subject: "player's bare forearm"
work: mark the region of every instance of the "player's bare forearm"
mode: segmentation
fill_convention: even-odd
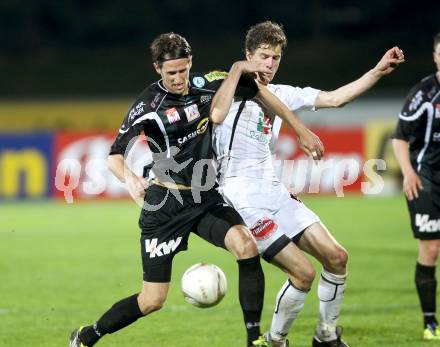
[[[285,104],[278,99],[267,87],[263,85],[259,85],[259,91],[257,95],[258,101],[263,104],[264,107],[272,113],[279,116],[289,124],[294,130],[298,136],[306,128],[304,124],[297,118],[293,112],[289,110]]]
[[[231,106],[238,83],[242,74],[246,74],[248,73],[253,74],[258,72],[267,73],[271,71],[262,63],[250,61],[238,61],[233,64],[229,72],[228,76],[223,82],[221,86],[215,95],[211,104],[210,115],[212,122],[219,124],[223,122],[227,115]]]
[[[306,154],[317,160],[321,159],[324,153],[324,147],[318,136],[317,136],[306,127],[296,116],[293,112],[288,109],[286,105],[282,102],[265,86],[261,85],[260,88],[258,95],[257,93],[258,100],[263,106],[271,112],[279,116],[289,124],[295,131],[298,137],[298,142],[300,146]]]
[[[123,183],[127,182],[126,181],[126,176],[127,172],[129,172],[133,174],[130,169],[126,166],[124,159],[124,157],[120,154],[113,154],[108,156],[107,160],[107,164],[109,169],[115,176],[119,180]]]
[[[116,154],[108,156],[108,166],[110,170],[121,182],[125,183],[130,193],[135,199],[139,198],[143,198],[145,194],[145,190],[149,184],[147,180],[142,177],[138,176],[130,170],[128,166],[125,163],[124,157],[120,154]]]
[[[409,146],[408,142],[403,140],[397,139],[393,139],[392,144],[394,152],[399,164],[403,175],[407,175],[415,172],[411,164],[410,159],[409,150]]]
[[[315,102],[315,107],[320,108],[329,108],[342,107],[355,99],[364,93],[372,87],[378,82],[381,77],[372,69],[366,73],[360,78],[337,89],[329,92],[324,91],[320,91]]]
[[[319,93],[315,102],[315,107],[320,108],[324,108],[341,107],[352,101],[374,86],[382,77],[391,73],[399,65],[405,62],[403,52],[398,47],[394,47],[387,51],[374,68],[370,70],[358,79],[335,90],[331,91],[322,91]]]
[[[409,151],[408,142],[403,140],[397,139],[393,139],[393,146],[394,152],[400,165],[403,176],[403,190],[408,200],[412,200],[419,197],[419,190],[423,190],[423,185],[421,180],[413,168],[410,162],[410,158]]]
[[[241,70],[236,62],[232,66],[227,77],[222,84],[214,96],[211,105],[210,113],[210,117],[213,122],[218,124],[223,122],[227,115],[232,104],[236,88],[239,80],[241,76]]]

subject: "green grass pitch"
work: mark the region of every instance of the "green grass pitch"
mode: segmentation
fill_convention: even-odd
[[[134,203],[126,201],[67,204],[48,202],[0,204],[0,347],[30,346],[35,347],[67,346],[67,339],[72,329],[82,324],[91,323],[116,301],[138,291],[141,285],[141,271],[137,222],[138,208]],[[352,346],[436,346],[421,340],[422,322],[413,281],[416,256],[416,244],[410,232],[408,215],[403,197],[371,198],[349,196],[344,198],[322,197],[309,197],[306,201],[350,253],[348,285],[339,323],[345,328],[344,337]],[[140,320],[131,326],[102,340],[97,346],[213,347],[244,346],[245,337],[237,295],[237,269],[234,258],[192,235],[189,251],[180,253],[174,260],[173,279],[168,299],[163,310]],[[200,261],[216,263],[225,271],[228,281],[228,294],[218,306],[208,309],[199,309],[186,304],[180,292],[180,277],[188,266]],[[310,346],[317,315],[316,281],[289,336],[295,347]],[[269,326],[276,294],[284,279],[281,271],[265,263],[266,293],[262,324],[265,331]]]

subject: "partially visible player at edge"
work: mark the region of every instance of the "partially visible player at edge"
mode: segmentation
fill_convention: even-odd
[[[318,296],[320,300],[319,319],[313,339],[313,347],[323,346],[339,347],[348,346],[341,338],[342,329],[336,326],[344,293],[347,273],[347,252],[335,239],[315,214],[302,203],[292,196],[276,177],[272,163],[270,145],[280,130],[282,120],[277,117],[273,120],[254,101],[248,101],[240,106],[241,102],[234,102],[225,121],[220,125],[216,126],[214,136],[214,147],[218,161],[220,176],[220,191],[228,202],[240,213],[256,239],[259,251],[264,259],[281,268],[288,274],[288,279],[279,291],[270,331],[265,337],[274,346],[288,346],[286,338],[295,318],[303,306],[306,295],[310,288],[315,275],[315,270],[303,252],[307,252],[317,259],[323,266],[318,287]],[[376,66],[357,80],[332,91],[327,92],[308,87],[303,89],[286,85],[269,84],[277,72],[287,40],[282,28],[279,24],[268,21],[252,26],[247,33],[245,46],[247,61],[263,63],[271,73],[258,73],[258,82],[265,85],[292,110],[337,107],[345,105],[370,88],[383,76],[393,71],[396,66],[404,61],[403,53],[399,48],[395,47],[387,51]],[[318,153],[311,153],[314,158],[318,159]]]
[[[225,81],[225,73],[217,72],[189,75],[192,63],[191,49],[185,38],[173,33],[159,35],[152,43],[151,50],[154,67],[161,79],[144,90],[127,113],[111,150],[108,163],[111,170],[120,180],[129,186],[132,194],[144,197],[144,205],[139,218],[143,279],[141,291],[117,302],[93,324],[75,330],[70,337],[70,347],[93,346],[105,335],[113,333],[131,324],[140,318],[160,309],[166,300],[171,278],[173,257],[179,252],[187,249],[188,233],[193,232],[216,246],[226,249],[237,259],[239,271],[239,297],[247,333],[247,346],[260,346],[264,341],[260,338],[260,321],[264,295],[264,278],[255,241],[238,213],[226,204],[215,188],[215,174],[212,165],[212,123],[221,123],[225,116],[219,116],[217,109],[211,107],[212,100],[218,99],[217,104],[221,106],[223,102],[231,103],[235,90],[238,97],[253,98],[256,94],[266,102],[290,117],[295,116],[263,86],[259,88],[253,78],[244,76],[245,73],[270,73],[261,63],[245,61],[234,63]],[[131,141],[142,132],[146,133],[149,147],[153,154],[153,184],[149,185],[148,181],[130,171],[123,158],[129,149]],[[314,134],[305,131],[301,139],[309,151],[320,151],[322,146]],[[161,206],[156,211],[149,206]]]
[[[405,194],[411,221],[414,238],[418,239],[418,256],[415,271],[415,282],[423,316],[423,338],[427,340],[440,340],[440,330],[436,316],[436,263],[438,258],[440,246],[440,89],[440,32],[434,38],[433,59],[438,71],[426,77],[414,86],[409,93],[402,109],[392,141],[394,151],[400,165],[403,176],[403,190]]]

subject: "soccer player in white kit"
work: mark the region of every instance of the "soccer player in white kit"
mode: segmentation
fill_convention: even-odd
[[[276,176],[272,162],[271,142],[276,138],[281,126],[281,119],[276,116],[273,120],[255,101],[233,102],[225,121],[214,129],[214,145],[218,166],[219,189],[224,197],[242,216],[257,241],[258,249],[263,258],[284,270],[289,277],[278,293],[270,331],[265,336],[271,346],[288,346],[287,335],[296,317],[304,305],[304,301],[315,276],[315,270],[303,252],[309,253],[323,265],[318,286],[319,308],[319,319],[312,342],[313,347],[348,347],[341,337],[342,329],[336,326],[346,284],[348,254],[320,221],[319,217],[289,193]],[[396,47],[388,50],[375,67],[356,80],[335,90],[327,92],[312,88],[301,88],[284,85],[270,84],[277,71],[287,40],[282,28],[279,24],[268,21],[250,27],[246,37],[246,58],[251,61],[263,61],[272,73],[257,75],[257,81],[265,85],[291,110],[342,107],[370,88],[383,76],[388,74],[404,61],[403,51]],[[313,152],[308,154],[317,159],[320,155]]]

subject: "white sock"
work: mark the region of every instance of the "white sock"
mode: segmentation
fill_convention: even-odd
[[[338,319],[346,285],[345,283],[346,275],[338,275],[322,270],[321,277],[318,286],[318,297],[320,301],[319,310],[319,322],[316,329],[316,336],[322,341],[331,341],[337,339],[336,330],[336,324]]]
[[[285,341],[293,322],[303,307],[307,293],[296,288],[287,280],[283,285],[278,293],[270,331],[271,338],[275,341]]]

